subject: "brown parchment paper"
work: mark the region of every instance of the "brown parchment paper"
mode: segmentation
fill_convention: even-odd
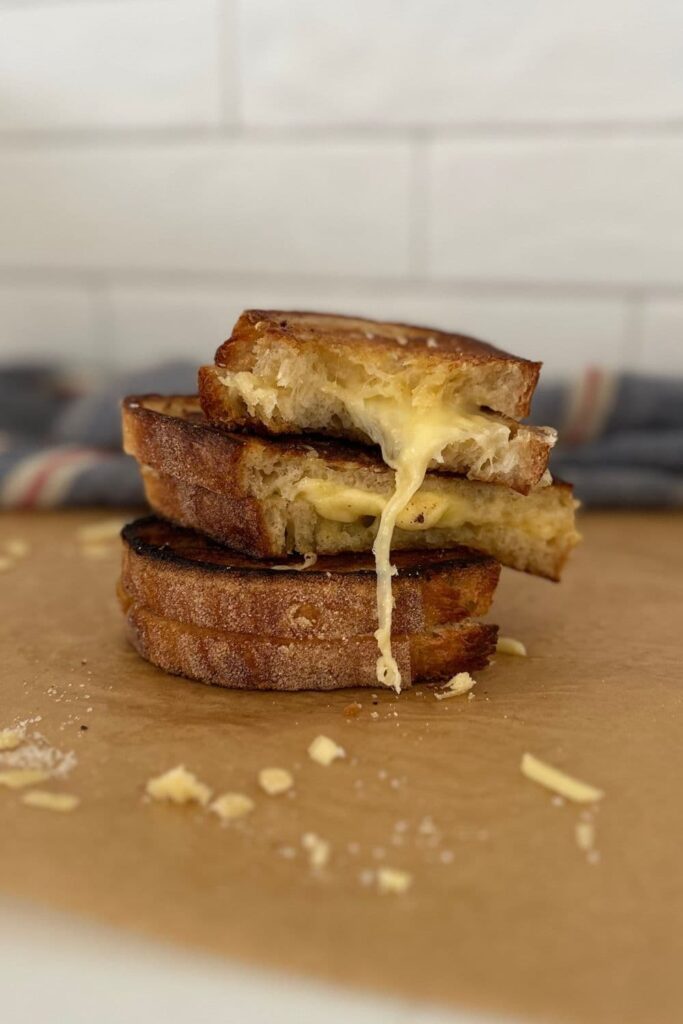
[[[86,558],[75,531],[105,513],[4,515],[0,540],[19,537],[31,545],[28,556],[0,575],[1,725],[40,714],[39,730],[61,750],[74,750],[79,762],[68,779],[50,788],[78,793],[83,804],[69,816],[24,807],[18,793],[0,789],[0,887],[7,892],[214,953],[352,984],[444,1002],[559,1020],[615,1022],[680,1021],[683,968],[682,854],[683,686],[683,519],[659,514],[592,515],[581,522],[586,538],[560,586],[506,571],[493,610],[503,633],[526,641],[529,658],[502,657],[480,676],[475,697],[436,701],[428,689],[403,695],[356,693],[282,695],[223,691],[165,676],[127,649],[113,595],[119,553],[114,542],[103,558]],[[142,802],[145,779],[182,761],[218,792],[237,789],[254,797],[257,809],[243,825],[226,827],[204,811]],[[550,794],[521,776],[518,763],[525,749],[605,789],[607,796],[594,818],[599,862],[591,864],[575,843],[578,807],[554,805]],[[382,896],[361,880],[381,863],[412,871],[414,887],[402,897]],[[257,789],[256,772],[268,765],[288,767],[296,777],[295,796],[268,798]],[[325,769],[307,759],[306,747],[321,732],[347,749],[348,759]],[[331,863],[319,877],[310,870],[300,841],[310,830],[332,843]],[[359,718],[346,719],[342,710],[355,698],[363,704]]]

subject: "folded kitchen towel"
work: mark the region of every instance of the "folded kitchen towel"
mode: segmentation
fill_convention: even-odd
[[[129,505],[144,501],[137,465],[120,451],[120,398],[129,393],[193,393],[196,387],[196,365],[180,362],[164,364],[148,370],[99,380],[54,369],[0,368],[0,506],[18,508],[48,507],[66,505]],[[610,374],[591,368],[574,381],[540,384],[534,403],[533,423],[557,425],[561,439],[550,461],[553,474],[574,482],[577,496],[587,505],[646,507],[683,507],[683,380]]]

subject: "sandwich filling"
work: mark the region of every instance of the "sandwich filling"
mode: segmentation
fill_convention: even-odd
[[[241,401],[250,415],[267,422],[279,417],[309,430],[323,429],[333,416],[346,425],[356,428],[381,447],[384,462],[395,470],[395,488],[388,500],[379,497],[382,506],[363,514],[380,514],[373,550],[377,577],[378,648],[377,679],[399,692],[402,678],[391,648],[391,626],[393,613],[391,547],[395,526],[404,527],[410,502],[421,487],[431,462],[442,462],[445,449],[452,444],[466,445],[473,451],[472,464],[474,471],[502,456],[509,441],[510,428],[496,417],[462,402],[452,385],[446,390],[440,370],[418,376],[409,369],[391,374],[374,375],[363,366],[339,359],[323,366],[306,362],[294,353],[288,358],[279,353],[277,366],[267,365],[267,352],[263,353],[263,364],[252,371],[225,372],[220,379]],[[445,512],[437,501],[428,517],[433,520]],[[325,495],[318,491],[318,507],[324,507]],[[412,528],[427,528],[418,523]]]

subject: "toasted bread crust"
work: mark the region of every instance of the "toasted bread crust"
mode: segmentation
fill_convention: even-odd
[[[256,557],[281,557],[291,552],[327,554],[370,550],[374,541],[373,528],[317,521],[301,533],[296,528],[301,504],[281,496],[256,495],[257,482],[289,476],[318,476],[348,484],[351,477],[371,492],[391,494],[394,473],[368,450],[324,441],[274,440],[235,434],[207,425],[199,413],[196,398],[145,396],[126,399],[123,406],[125,449],[141,462],[146,494],[154,511],[180,525],[193,528],[230,547]],[[556,580],[577,538],[573,523],[574,503],[570,486],[557,482],[524,498],[496,484],[477,483],[430,472],[427,479],[434,489],[446,488],[456,496],[473,495],[479,503],[500,503],[502,516],[511,510],[513,500],[531,503],[529,507],[553,517],[552,529],[546,541],[519,533],[515,538],[504,524],[489,528],[464,524],[462,528],[411,532],[395,530],[392,549],[448,548],[460,544],[490,554],[504,564]]]
[[[229,688],[294,691],[299,690],[330,690],[351,687],[377,687],[376,668],[377,649],[374,635],[340,638],[301,640],[273,636],[241,634],[203,628],[162,618],[132,601],[121,589],[119,596],[125,615],[127,638],[141,656],[167,672],[210,684]],[[473,671],[484,667],[495,650],[497,627],[466,619],[459,623],[431,633],[393,637],[393,650],[401,671],[404,688],[421,681],[442,681],[461,671]]]
[[[517,419],[528,415],[532,396],[543,364],[523,359],[498,349],[490,344],[468,336],[432,328],[331,314],[301,311],[245,310],[236,323],[230,338],[218,348],[215,359],[217,365],[235,370],[248,369],[254,344],[258,341],[281,341],[293,346],[321,344],[339,351],[352,348],[355,355],[369,362],[383,355],[402,362],[412,360],[428,366],[450,364],[455,368],[469,367],[474,370],[486,364],[495,368],[497,376],[507,378],[510,389],[505,406],[491,406],[498,411]]]
[[[502,415],[499,420],[510,428],[510,433],[505,464],[488,463],[474,475],[479,479],[506,485],[523,494],[528,494],[541,479],[547,468],[550,452],[556,440],[556,432],[550,428],[520,424]],[[198,375],[201,403],[208,420],[231,431],[244,431],[265,437],[276,435],[305,436],[306,432],[293,420],[284,418],[279,412],[266,420],[249,414],[243,403],[234,400],[221,381],[221,368],[216,366],[201,366]],[[465,445],[451,445],[444,449],[442,462],[432,461],[430,469],[466,475],[472,470],[472,452]],[[368,446],[379,452],[367,434],[360,430],[330,422],[327,426],[318,428],[321,435]]]
[[[132,601],[163,618],[233,633],[255,632],[291,638],[334,637],[373,633],[377,626],[374,559],[364,554],[322,558],[302,572],[300,558],[277,562],[251,559],[216,544],[193,531],[180,529],[151,516],[128,525],[123,530],[122,584]],[[493,559],[464,548],[447,551],[398,553],[395,558],[399,573],[394,582],[394,631],[407,634],[422,632],[489,610],[501,568]]]

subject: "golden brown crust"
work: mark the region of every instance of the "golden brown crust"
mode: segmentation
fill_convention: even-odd
[[[249,354],[256,340],[276,340],[294,345],[321,343],[342,350],[349,347],[371,361],[381,350],[401,360],[417,359],[429,366],[449,362],[460,367],[467,364],[473,367],[484,364],[495,364],[499,371],[515,378],[514,394],[509,407],[497,410],[517,418],[527,416],[542,364],[520,358],[472,337],[433,328],[338,315],[303,311],[245,310],[235,324],[230,338],[218,348],[215,359],[216,364],[236,370],[249,368]]]
[[[376,669],[377,649],[374,635],[329,639],[296,640],[274,636],[241,634],[203,628],[162,618],[134,602],[121,590],[119,594],[125,614],[127,635],[134,648],[146,659],[169,673],[224,687],[291,691],[308,689],[329,690],[351,687],[377,687]],[[497,627],[467,620],[432,633],[395,636],[392,641],[393,651],[400,668],[404,688],[421,681],[442,681],[461,671],[473,671],[484,667],[495,650]]]
[[[122,584],[133,602],[164,618],[233,633],[254,632],[293,638],[332,637],[373,633],[377,626],[375,562],[369,554],[347,554],[320,558],[313,566],[301,571],[301,557],[274,561],[255,560],[216,544],[199,534],[150,517],[131,523],[123,530]],[[501,569],[493,559],[465,548],[428,552],[400,552],[393,557],[399,571],[393,586],[395,600],[394,631],[407,634],[417,633],[488,611]]]

